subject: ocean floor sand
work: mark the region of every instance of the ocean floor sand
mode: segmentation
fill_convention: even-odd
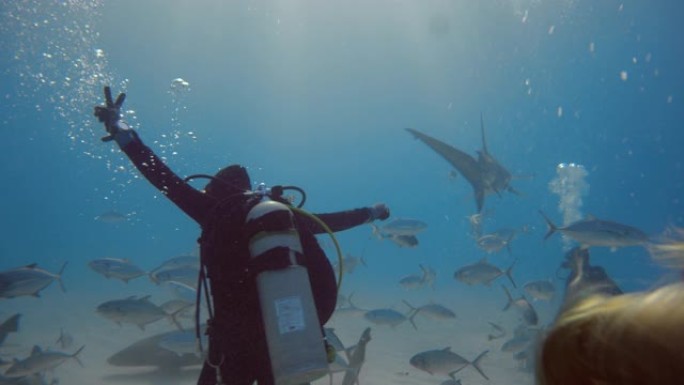
[[[505,299],[497,286],[472,291],[465,289],[458,295],[442,293],[441,297],[435,292],[426,291],[418,293],[389,290],[376,290],[364,297],[360,292],[355,298],[356,305],[365,309],[390,307],[402,312],[410,310],[402,302],[403,296],[413,304],[421,305],[434,300],[454,310],[459,318],[450,320],[435,320],[418,315],[415,319],[417,331],[407,321],[393,328],[385,325],[374,325],[362,317],[341,314],[334,316],[327,326],[333,328],[345,346],[354,345],[365,328],[371,327],[371,340],[367,346],[366,359],[359,375],[360,385],[403,384],[440,384],[450,378],[443,375],[432,375],[411,366],[408,361],[414,354],[424,351],[449,347],[467,360],[472,360],[485,350],[490,352],[481,360],[481,368],[491,380],[485,380],[473,367],[466,367],[455,376],[465,384],[533,384],[533,379],[530,373],[521,369],[510,353],[505,353],[500,350],[505,338],[489,341],[486,336],[493,331],[487,322],[495,322],[503,326],[510,335],[519,321],[515,312],[501,312]],[[10,335],[1,349],[2,360],[27,357],[34,345],[73,353],[81,346],[86,346],[79,356],[83,368],[74,360],[67,360],[46,376],[58,379],[60,384],[182,384],[195,384],[199,368],[191,367],[169,373],[158,372],[151,368],[114,367],[106,362],[108,357],[136,341],[174,328],[170,321],[161,320],[147,326],[144,331],[131,324],[118,325],[96,314],[94,309],[104,300],[101,293],[72,291],[67,293],[51,288],[40,298],[20,298],[4,301],[0,313],[2,319],[16,312],[22,313],[21,332]],[[71,346],[61,349],[56,342],[62,328],[74,337]],[[341,384],[344,373],[335,373],[332,378],[332,384]],[[331,383],[328,376],[314,382],[321,385]],[[547,321],[550,315],[541,310],[541,319]],[[155,302],[163,301],[162,295],[152,295]],[[183,323],[191,325],[191,320],[187,319]]]

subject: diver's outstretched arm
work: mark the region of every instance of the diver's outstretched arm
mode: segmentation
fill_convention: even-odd
[[[105,96],[105,105],[95,106],[94,114],[100,122],[104,123],[105,129],[108,135],[102,138],[103,142],[115,141],[145,178],[183,211],[200,224],[205,220],[205,215],[215,203],[212,198],[195,189],[178,176],[148,147],[142,142],[137,133],[128,126],[121,118],[120,109],[125,99],[125,93],[118,94],[117,101],[113,101],[110,87],[105,86],[104,90]]]
[[[320,219],[334,232],[346,230],[351,228],[377,220],[384,220],[388,218],[390,214],[389,208],[384,203],[378,203],[373,206],[338,212],[314,214]],[[305,224],[316,234],[324,233],[325,229],[312,220],[308,219]]]

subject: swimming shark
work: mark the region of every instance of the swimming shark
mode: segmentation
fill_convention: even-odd
[[[478,153],[477,159],[462,151],[444,142],[411,128],[406,129],[417,139],[419,139],[444,158],[461,174],[465,177],[474,189],[477,209],[478,213],[482,211],[484,200],[486,194],[495,193],[500,196],[502,191],[508,191],[515,194],[519,194],[510,184],[512,177],[511,173],[496,160],[489,152],[487,147],[483,119],[481,114],[481,131],[483,147]]]

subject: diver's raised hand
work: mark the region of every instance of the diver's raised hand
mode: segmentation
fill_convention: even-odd
[[[387,219],[390,215],[390,211],[388,207],[383,203],[378,203],[369,208],[371,220],[383,220]]]
[[[94,114],[100,122],[104,123],[105,128],[109,135],[102,138],[102,141],[109,141],[113,140],[119,131],[128,129],[127,125],[122,124],[120,110],[126,97],[125,93],[120,93],[116,99],[116,101],[113,100],[111,90],[109,86],[104,86],[105,101],[105,105],[99,105],[94,108]]]

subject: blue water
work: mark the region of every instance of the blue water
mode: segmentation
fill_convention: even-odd
[[[195,251],[199,228],[137,174],[113,143],[102,143],[103,129],[92,115],[92,107],[102,102],[102,86],[110,83],[114,92],[127,91],[126,118],[180,176],[213,172],[232,162],[247,166],[254,182],[299,185],[308,192],[307,210],[327,212],[386,202],[395,217],[417,218],[430,224],[414,250],[373,239],[367,225],[338,235],[344,252],[363,257],[369,264],[346,278],[343,293],[377,290],[402,297],[397,281],[424,262],[439,271],[436,289],[444,296],[468,289],[452,280],[453,270],[485,256],[471,237],[467,217],[476,211],[471,189],[463,177],[449,178],[450,165],[403,129],[413,127],[474,155],[481,147],[479,114],[484,115],[489,151],[518,178],[511,183],[522,195],[503,193],[485,198],[486,230],[527,226],[531,230],[513,240],[511,257],[505,251],[489,258],[502,267],[518,259],[514,274],[519,282],[552,277],[564,253],[560,236],[542,242],[546,227],[537,210],[542,209],[559,222],[558,197],[547,188],[560,162],[579,162],[588,172],[589,193],[583,197],[581,212],[635,226],[654,236],[670,225],[684,225],[684,131],[684,74],[682,6],[677,0],[648,1],[530,0],[452,1],[238,2],[169,0],[92,2],[76,1],[9,1],[0,6],[0,122],[3,134],[0,155],[1,193],[0,271],[35,262],[53,273],[66,261],[70,262],[63,276],[67,294],[53,285],[44,292],[82,305],[79,294],[103,301],[152,289],[143,283],[128,286],[101,278],[86,266],[90,260],[107,256],[130,259],[149,270],[168,258]],[[641,247],[618,249],[592,248],[592,257],[627,291],[650,288],[664,273]],[[0,320],[20,309],[33,308],[36,316],[53,313],[56,337],[63,311],[30,297],[0,301]],[[114,224],[94,219],[109,210],[131,215],[128,221]],[[173,92],[170,85],[176,77],[188,81],[189,88]],[[32,346],[31,333],[22,334],[21,343]]]

